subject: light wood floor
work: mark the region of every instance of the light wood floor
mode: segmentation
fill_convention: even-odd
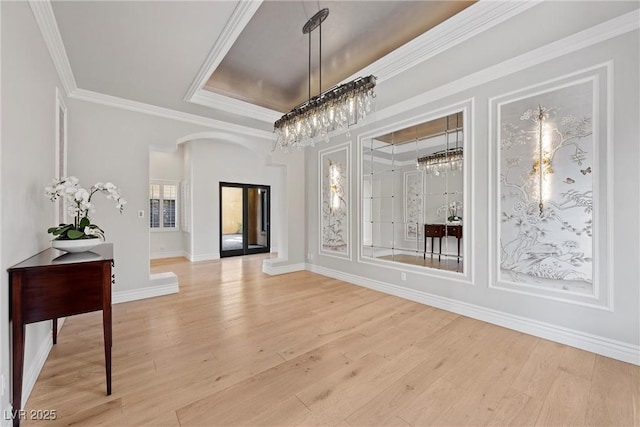
[[[327,425],[350,426],[387,425],[598,425],[640,425],[640,371],[638,367],[307,272],[270,277],[261,273],[262,255],[191,264],[181,258],[154,263],[153,271],[175,271],[180,277],[180,294],[114,305],[113,396],[105,396],[101,317],[99,312],[68,318],[37,382],[26,409],[57,410],[58,420],[39,422],[43,425],[185,425]]]

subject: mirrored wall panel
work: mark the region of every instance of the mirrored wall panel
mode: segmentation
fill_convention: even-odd
[[[461,272],[464,266],[463,252],[464,220],[463,192],[464,172],[464,118],[463,111],[362,141],[361,147],[362,195],[362,257]]]

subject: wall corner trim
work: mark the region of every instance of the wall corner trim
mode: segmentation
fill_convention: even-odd
[[[168,252],[163,252],[151,253],[150,255],[150,259],[154,260],[155,259],[161,259],[170,258],[183,257],[188,259],[189,258],[188,254],[184,251],[166,251]]]
[[[267,261],[271,260],[264,260],[262,269],[263,273],[270,275],[278,275],[285,274],[293,272],[302,271],[306,270],[306,263],[284,264],[276,265]]]
[[[456,300],[363,277],[307,263],[306,269],[311,272],[340,280],[399,297],[459,314],[538,337],[546,339],[640,366],[640,346],[618,341],[547,323],[471,304]]]
[[[71,67],[50,1],[34,0],[29,0],[29,4],[39,27],[46,45],[64,88],[67,96],[77,90],[76,82]]]
[[[150,282],[152,285],[155,281],[158,284],[133,290],[113,292],[112,299],[112,303],[116,304],[143,299],[174,294],[179,293],[179,285],[177,277],[174,273],[168,272],[170,273],[160,273],[150,275]]]

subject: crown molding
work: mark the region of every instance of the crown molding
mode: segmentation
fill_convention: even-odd
[[[190,102],[198,90],[202,89],[210,77],[231,48],[237,38],[243,30],[262,3],[262,0],[240,0],[215,43],[201,68],[189,88],[184,98],[185,101]]]
[[[272,132],[257,129],[183,112],[140,102],[86,90],[82,89],[76,89],[69,97],[78,100],[100,104],[127,110],[199,125],[206,127],[267,140],[273,140],[273,136]]]
[[[375,75],[380,83],[488,29],[538,4],[542,0],[503,2],[481,0],[468,8],[356,73],[341,83],[343,83],[362,75]],[[226,96],[212,93],[203,89],[208,79],[223,59],[241,31],[258,8],[261,0],[249,10],[245,0],[238,5],[234,14],[218,39],[205,63],[185,96],[185,101],[199,104],[211,108],[222,108],[233,113],[269,122],[273,122],[281,117],[281,113]]]
[[[226,111],[243,116],[249,117],[267,122],[274,122],[282,116],[280,112],[243,101],[230,97],[222,95],[203,89],[198,89],[194,94],[189,101],[193,103],[212,108],[220,109]]]
[[[76,82],[66,52],[50,1],[34,0],[29,0],[29,4],[42,35],[67,96],[74,92],[77,88]]]
[[[637,9],[579,32],[489,67],[392,105],[376,112],[376,120],[382,120],[434,101],[497,79],[565,55],[638,29],[640,28],[640,10]]]
[[[499,1],[481,0],[383,57],[362,69],[342,82],[350,81],[362,75],[375,75],[379,84],[479,34],[539,4],[543,0],[519,1]]]

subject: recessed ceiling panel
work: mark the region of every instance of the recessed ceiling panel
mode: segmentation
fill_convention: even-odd
[[[286,112],[307,99],[333,86],[471,5],[474,1],[267,1],[263,2],[205,86],[207,90],[282,112]],[[323,7],[329,8],[330,14],[321,26],[322,35],[321,40],[322,88],[318,71],[320,28],[311,33],[311,50],[309,50],[309,36],[302,33],[302,28],[309,18]],[[309,91],[309,56],[311,56],[311,87]]]

